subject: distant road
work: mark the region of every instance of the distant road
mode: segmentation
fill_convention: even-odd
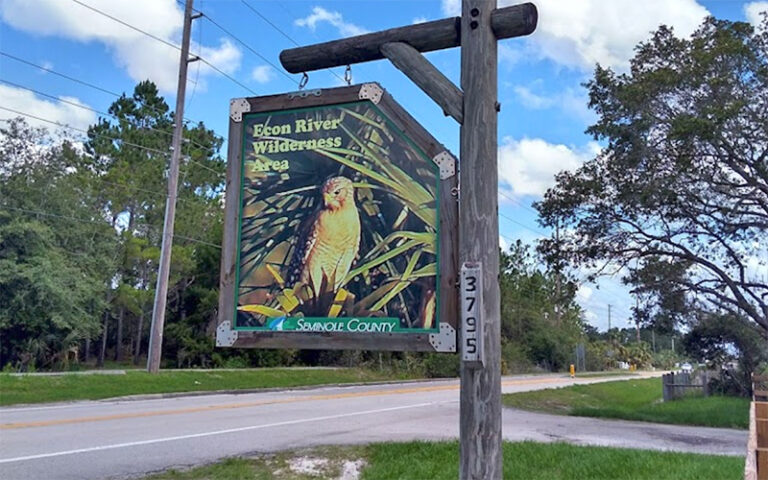
[[[450,439],[458,437],[458,380],[409,383],[241,394],[213,395],[140,400],[94,401],[0,409],[0,478],[7,480],[26,479],[69,479],[77,480],[131,477],[169,468],[209,463],[224,457],[320,445],[393,441]],[[509,440],[564,441],[572,443],[734,455],[743,455],[746,443],[746,432],[737,430],[674,426],[549,415],[504,409],[503,436]],[[622,379],[618,376],[572,380],[561,375],[505,377],[502,382],[505,393]]]

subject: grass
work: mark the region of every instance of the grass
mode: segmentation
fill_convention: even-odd
[[[662,402],[661,382],[660,378],[616,381],[587,385],[577,385],[569,387],[503,395],[504,406],[557,414],[643,421],[661,423],[748,429],[749,399],[719,396],[701,397],[692,397],[670,402]]]
[[[503,458],[505,477],[532,480],[652,479],[657,480],[717,480],[738,479],[743,476],[743,458],[598,447],[575,446],[563,443],[543,444],[528,442],[514,443],[504,442]],[[291,471],[289,459],[299,457],[323,458],[324,454],[315,450],[253,458],[233,458],[219,463],[182,472],[172,471],[150,477],[146,480],[221,480],[337,478],[344,460],[364,460],[361,480],[454,479],[458,477],[458,444],[454,442],[410,442],[374,444],[362,447],[336,447],[329,459],[328,467],[316,477]]]
[[[123,375],[70,375],[66,374],[55,376],[13,376],[9,374],[0,374],[0,405],[100,399],[129,395],[161,393],[291,387],[403,379],[406,377],[360,369],[303,369],[275,368],[271,369],[253,369],[218,371],[163,371],[153,376],[143,371],[128,371]]]

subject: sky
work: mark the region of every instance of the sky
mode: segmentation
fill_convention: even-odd
[[[661,24],[671,25],[679,36],[689,36],[707,15],[757,24],[760,12],[768,10],[768,1],[622,0],[540,0],[538,30],[529,37],[504,40],[499,43],[499,208],[500,246],[505,247],[519,239],[529,244],[552,233],[538,224],[533,205],[553,183],[556,172],[577,167],[600,152],[601,144],[583,132],[597,117],[588,109],[584,82],[589,80],[596,64],[624,72],[636,46]],[[0,0],[0,106],[71,127],[68,132],[77,138],[115,99],[114,94],[131,93],[137,82],[150,78],[173,109],[180,52],[169,44],[180,45],[184,3],[173,0]],[[201,121],[226,139],[230,98],[297,91],[301,76],[289,74],[280,68],[278,56],[283,49],[341,38],[460,14],[460,0],[195,0],[194,7],[205,15],[193,21],[191,53],[204,59],[190,64],[184,118]],[[351,66],[352,83],[378,82],[441,142],[458,155],[459,126],[386,60]],[[627,327],[634,301],[615,276],[580,286],[577,296],[589,323],[605,331],[610,308],[613,327]],[[425,54],[450,79],[459,85],[459,48]],[[309,73],[308,89],[344,86],[344,68]],[[28,117],[28,123],[58,129],[56,125]],[[0,108],[0,120],[19,116]],[[499,1],[501,7],[517,2]]]

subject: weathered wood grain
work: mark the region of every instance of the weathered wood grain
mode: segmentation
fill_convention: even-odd
[[[236,305],[236,273],[237,251],[239,229],[238,225],[239,217],[241,174],[241,153],[243,123],[229,120],[227,168],[226,175],[224,225],[223,232],[220,277],[220,287],[218,307],[218,324],[227,321],[233,323]]]
[[[290,73],[298,73],[377,60],[384,58],[381,48],[385,43],[398,42],[407,43],[419,52],[426,52],[455,47],[461,45],[463,25],[459,17],[454,17],[402,27],[387,30],[314,45],[285,50],[280,53],[280,60],[284,68]],[[528,35],[535,30],[538,16],[536,8],[531,2],[487,12],[493,35],[499,39]],[[485,10],[490,2],[480,2]],[[468,21],[465,28],[471,28]]]
[[[464,93],[464,120],[461,128],[460,169],[459,242],[460,262],[481,262],[483,267],[483,303],[481,323],[485,352],[484,366],[478,369],[462,363],[460,397],[460,480],[501,480],[502,474],[501,423],[500,336],[500,297],[498,281],[499,265],[498,240],[497,99],[497,40],[491,25],[491,17],[496,5],[496,0],[462,0],[461,49],[461,87]]]
[[[408,44],[400,42],[382,44],[381,51],[392,63],[418,86],[443,109],[445,115],[449,115],[461,125],[463,118],[463,95],[461,91],[419,52]]]

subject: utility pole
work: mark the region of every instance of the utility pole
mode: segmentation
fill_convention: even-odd
[[[179,71],[172,143],[172,151],[168,179],[168,195],[166,203],[160,260],[154,303],[148,351],[147,370],[151,373],[158,373],[160,364],[166,305],[169,279],[171,255],[174,232],[174,225],[182,138],[184,125],[183,120],[185,96],[189,58],[189,50],[192,16],[193,0],[186,0],[184,15]]]
[[[636,296],[636,305],[635,309],[636,319],[635,318],[636,324],[636,340],[638,344],[639,344],[641,340],[640,335],[640,324],[639,303],[639,299],[637,295]]]
[[[608,304],[608,331],[612,330],[611,329],[611,313],[612,305],[610,304]]]
[[[491,26],[491,14],[496,8],[496,0],[462,0],[461,30],[461,89],[464,95],[463,120],[460,131],[459,262],[476,262],[482,265],[482,331],[486,359],[480,368],[462,361],[460,391],[460,480],[502,479],[500,340],[500,311],[498,235],[498,217],[497,116],[499,107],[497,101],[497,41]]]
[[[556,266],[555,282],[556,296],[555,301],[555,305],[556,327],[559,328],[561,327],[561,320],[562,316],[561,309],[561,300],[562,280],[559,265]],[[555,241],[558,246],[560,242],[560,235],[559,218],[556,224]]]

